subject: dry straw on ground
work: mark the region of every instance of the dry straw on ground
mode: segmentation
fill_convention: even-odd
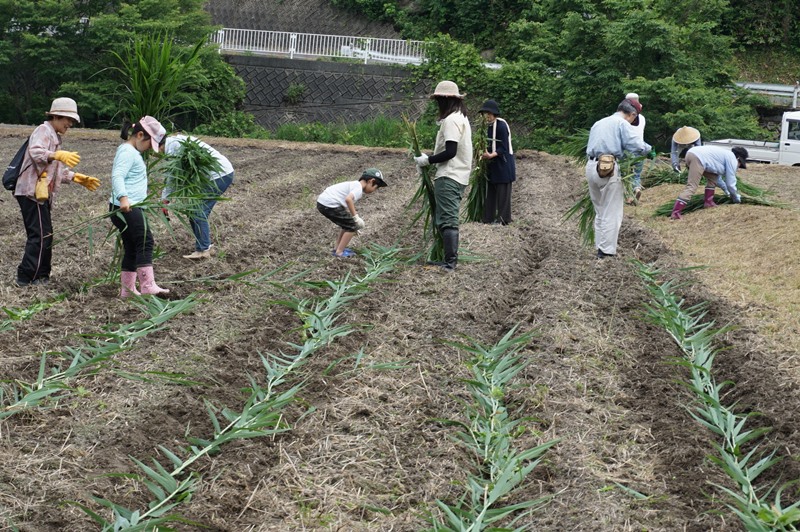
[[[285,413],[294,430],[277,436],[236,442],[200,465],[204,481],[182,513],[217,530],[420,530],[436,499],[455,501],[471,462],[436,418],[458,419],[465,399],[463,354],[438,340],[462,340],[462,334],[491,345],[515,324],[538,333],[522,354],[531,361],[507,399],[510,408],[527,417],[524,446],[561,438],[518,496],[521,500],[554,494],[551,504],[523,523],[536,530],[739,530],[738,522],[708,498],[711,482],[726,482],[707,462],[709,436],[682,411],[687,398],[669,361],[679,353],[666,334],[641,320],[646,293],[626,259],[635,257],[663,268],[704,265],[710,268],[678,274],[695,283],[685,291],[690,301],[708,300],[713,320],[740,326],[725,336],[718,377],[736,381],[735,398],[743,408],[764,412],[763,424],[775,427],[767,440],[784,458],[784,478],[800,478],[798,367],[798,271],[790,261],[799,255],[797,212],[732,205],[690,214],[681,223],[652,218],[647,210],[676,196],[677,186],[645,190],[641,207],[627,208],[620,241],[621,256],[598,267],[591,250],[582,247],[574,224],[561,219],[580,191],[581,171],[564,159],[537,152],[521,152],[513,199],[515,222],[507,227],[472,223],[462,226],[462,255],[481,259],[461,262],[455,276],[415,267],[399,268],[345,313],[348,323],[369,325],[316,354],[304,369],[309,380],[301,402]],[[189,235],[179,227],[174,240],[156,227],[159,279],[180,298],[200,291],[201,303],[125,355],[125,363],[133,368],[186,373],[204,383],[194,386],[132,381],[104,373],[72,384],[83,389],[50,410],[35,411],[0,422],[0,521],[28,530],[93,530],[79,510],[58,505],[65,499],[91,503],[90,495],[114,495],[131,507],[147,502],[141,487],[102,475],[132,471],[128,456],[145,457],[210,430],[203,399],[234,408],[243,402],[248,373],[260,370],[259,351],[274,351],[297,337],[298,318],[268,301],[285,297],[278,284],[209,281],[256,269],[250,279],[284,265],[283,277],[306,271],[307,279],[333,279],[363,271],[363,259],[337,260],[329,256],[336,228],[314,210],[313,197],[334,181],[357,179],[364,167],[379,167],[392,182],[357,205],[368,226],[355,245],[370,242],[415,247],[420,231],[404,232],[409,215],[405,208],[419,181],[406,151],[248,140],[205,139],[232,159],[237,179],[213,215],[219,254],[206,262],[190,263],[180,257],[193,246]],[[0,196],[0,291],[3,306],[23,308],[66,291],[69,298],[0,333],[0,370],[6,377],[31,380],[42,352],[77,344],[76,333],[97,331],[105,323],[131,323],[142,316],[115,297],[117,286],[103,285],[78,294],[81,283],[105,273],[112,249],[99,241],[93,255],[81,237],[56,248],[52,284],[23,291],[10,286],[24,241],[17,204],[7,193]],[[94,194],[67,185],[53,213],[56,229],[106,211],[109,188],[108,174],[118,141],[114,133],[73,130],[65,138],[64,147],[82,153],[81,171],[102,178],[102,188]],[[778,199],[800,206],[798,169],[754,166],[743,174],[753,184],[777,189]],[[0,156],[9,158],[27,130],[0,128]]]

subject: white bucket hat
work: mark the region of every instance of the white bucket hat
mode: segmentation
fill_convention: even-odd
[[[51,105],[51,109],[45,115],[63,116],[71,118],[80,123],[80,117],[77,111],[77,104],[73,99],[64,97],[54,99]]]
[[[434,92],[431,96],[431,98],[438,97],[453,97],[463,99],[467,94],[460,94],[459,89],[456,83],[451,81],[442,81],[437,84]]]

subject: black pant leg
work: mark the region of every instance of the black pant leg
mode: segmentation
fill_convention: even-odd
[[[141,209],[134,207],[127,213],[123,213],[118,207],[111,205],[110,210],[115,213],[111,218],[113,223],[120,232],[124,250],[122,264],[122,271],[134,271],[141,266],[151,265],[154,245],[154,240],[147,224],[146,217]],[[119,215],[122,214],[122,220]]]
[[[492,223],[496,220],[497,210],[497,185],[491,183],[487,183],[487,191],[484,203],[483,223]]]
[[[19,204],[27,237],[24,253],[17,270],[17,280],[26,283],[42,278],[48,278],[51,272],[52,250],[52,242],[53,238],[50,205],[48,201],[42,204],[23,196],[15,196]]]
[[[511,212],[511,201],[512,183],[496,184],[497,205],[498,213],[498,219],[501,223],[506,224],[511,223],[512,219]]]

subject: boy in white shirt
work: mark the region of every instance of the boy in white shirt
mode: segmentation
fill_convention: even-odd
[[[364,228],[365,224],[355,209],[355,202],[359,200],[364,193],[370,194],[379,188],[387,186],[381,171],[376,168],[367,168],[358,181],[349,181],[336,184],[328,187],[317,197],[317,210],[341,228],[333,251],[334,256],[344,258],[353,256],[355,253],[347,247],[356,232]]]

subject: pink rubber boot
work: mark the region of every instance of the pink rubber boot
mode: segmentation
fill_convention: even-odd
[[[714,194],[715,188],[705,188],[704,193],[704,208],[716,207],[718,205],[714,201]]]
[[[678,220],[682,219],[681,212],[687,204],[678,198],[675,203],[673,207],[672,214],[671,212],[670,218],[674,220]]]
[[[170,292],[168,291],[170,290],[161,288],[155,283],[153,269],[152,265],[148,266],[138,267],[137,272],[141,294],[148,295],[164,295]]]
[[[142,294],[136,289],[137,272],[122,271],[120,275],[121,281],[121,288],[119,297],[123,299],[133,296],[138,296]]]

